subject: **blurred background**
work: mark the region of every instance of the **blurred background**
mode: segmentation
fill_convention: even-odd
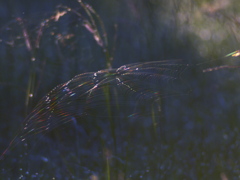
[[[65,124],[49,135],[39,137],[38,143],[34,140],[29,142],[26,148],[22,142],[17,150],[9,151],[9,160],[1,160],[2,178],[12,177],[24,179],[120,179],[238,179],[240,175],[240,169],[239,148],[240,144],[239,131],[239,115],[240,90],[239,57],[225,56],[239,49],[240,5],[237,0],[171,0],[167,1],[159,0],[140,1],[136,0],[125,0],[119,1],[113,0],[85,1],[81,2],[76,0],[28,1],[18,1],[13,0],[0,2],[0,135],[1,153],[5,149],[19,130],[23,128],[23,123],[28,114],[33,110],[39,100],[56,86],[69,80],[78,74],[119,67],[125,64],[178,59],[187,68],[176,76],[177,80],[174,90],[178,93],[173,96],[169,96],[165,93],[161,94],[161,103],[151,109],[144,107],[148,101],[135,101],[139,108],[135,109],[128,105],[134,101],[129,94],[121,98],[114,96],[114,90],[110,90],[113,101],[108,105],[101,104],[97,101],[92,105],[96,110],[87,113],[84,123],[77,121],[77,124]],[[107,121],[109,113],[104,111],[109,106],[113,106],[112,110],[114,115],[110,118],[115,122],[115,133],[111,132],[111,123]],[[142,86],[146,88],[146,81],[138,81],[139,94]],[[114,105],[118,98],[123,105],[119,107]],[[32,142],[36,144],[35,150],[29,150]],[[153,119],[157,119],[157,126],[153,125]],[[175,66],[171,72],[177,71],[179,67]],[[70,133],[73,129],[77,129],[75,134]],[[27,153],[26,159],[22,158]]]

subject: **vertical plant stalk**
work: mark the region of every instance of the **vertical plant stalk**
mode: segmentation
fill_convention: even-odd
[[[25,42],[26,47],[29,52],[31,56],[30,67],[29,77],[27,86],[25,102],[25,115],[26,117],[29,112],[30,107],[31,108],[34,95],[35,81],[36,76],[35,67],[35,55],[33,47],[28,33],[24,23],[24,20],[20,18],[18,18],[16,19],[20,26],[22,30],[23,35]],[[26,169],[24,171],[26,171],[27,173],[29,166],[28,162],[26,162],[26,166],[25,165],[23,166],[24,161],[22,159],[20,162],[20,167],[22,166],[20,169],[20,173],[22,170],[23,172],[23,167],[26,167]],[[29,142],[25,141],[24,146],[24,152],[25,152],[23,156],[25,156],[22,158],[26,158],[28,155],[28,143]]]
[[[88,16],[90,20],[91,21],[89,21],[85,19],[84,21],[84,25],[86,29],[87,29],[92,33],[95,40],[100,47],[102,47],[103,51],[105,55],[106,61],[106,67],[107,69],[111,69],[112,67],[112,59],[109,52],[108,44],[108,40],[106,31],[103,23],[100,17],[96,12],[90,5],[86,4],[84,4],[81,0],[77,0],[84,9]],[[117,147],[116,140],[116,136],[115,132],[116,130],[115,123],[113,117],[111,105],[110,89],[111,88],[107,85],[103,88],[106,100],[106,105],[108,113],[109,120],[110,122],[111,132],[114,143],[114,151],[116,154]],[[94,19],[93,15],[95,15],[96,18],[100,25],[100,27],[98,29],[97,24]],[[101,28],[102,33],[100,33],[100,28]]]
[[[33,98],[35,95],[35,91],[34,93],[35,89],[36,75],[36,69],[35,71],[36,65],[35,58],[34,55],[31,59],[30,74],[28,84],[26,95],[26,99],[25,103],[26,107],[26,112],[28,113],[30,107],[31,109]]]
[[[113,117],[111,106],[110,107],[111,101],[110,92],[110,88],[107,84],[103,89],[105,97],[107,110],[110,124],[111,132],[114,144],[114,148],[115,154],[117,149],[116,139],[115,128],[116,130],[115,123]]]
[[[86,19],[86,17],[83,21],[83,24],[87,30],[91,32],[93,36],[93,37],[99,46],[102,47],[103,51],[105,55],[106,61],[106,67],[107,69],[111,69],[112,67],[112,63],[113,59],[110,54],[108,46],[108,39],[104,24],[103,24],[102,20],[95,10],[88,4],[84,4],[81,0],[78,0],[78,1],[83,8],[87,14],[89,18],[89,20]],[[96,22],[94,19],[93,15],[95,16],[97,20],[100,25],[100,27],[99,29]],[[101,29],[102,33],[100,31]]]
[[[110,165],[111,157],[111,153],[109,149],[105,148],[104,151],[104,155],[106,159],[106,180],[111,180],[111,169]]]
[[[71,11],[79,16],[83,19],[83,25],[92,35],[97,44],[102,48],[104,55],[105,53],[106,63],[106,67],[107,69],[111,69],[113,60],[112,56],[111,56],[109,51],[107,34],[103,23],[100,17],[96,12],[89,4],[84,4],[81,0],[77,0],[86,13],[88,17],[88,19],[83,16],[82,14],[71,9]],[[113,139],[114,145],[114,151],[116,154],[117,150],[116,135],[115,133],[116,129],[114,120],[112,112],[111,103],[110,87],[107,85],[103,88],[103,92],[105,96],[107,110],[108,114],[108,118],[110,123],[111,133]],[[106,159],[107,180],[110,180],[110,166],[108,156]],[[100,25],[100,29],[98,26],[94,18],[95,17],[97,21]],[[70,8],[66,8],[64,9],[70,10]]]
[[[81,18],[82,24],[85,28],[88,31],[92,34],[93,38],[96,42],[102,49],[105,56],[106,62],[106,68],[108,69],[112,69],[113,55],[112,56],[113,52],[111,54],[109,51],[107,34],[105,28],[105,27],[100,17],[92,7],[88,4],[83,3],[81,0],[78,0],[79,3],[86,13],[88,17],[89,18],[84,17],[81,13],[73,9],[66,6],[58,6],[58,8],[62,8],[66,10],[62,12],[64,12],[63,15],[67,14],[65,13],[67,12],[71,12],[75,14]],[[95,20],[95,18],[100,25],[100,29],[98,26]]]
[[[35,55],[32,44],[30,40],[30,38],[26,28],[24,24],[24,23],[23,19],[19,18],[16,19],[20,26],[22,30],[23,35],[25,42],[27,50],[29,51],[31,55],[30,70],[29,78],[26,92],[25,105],[25,115],[27,115],[30,107],[31,107],[32,103],[32,100],[34,96],[34,90],[36,74],[35,69]]]
[[[107,173],[106,171],[107,175],[107,180],[110,180],[111,179],[110,174],[110,164],[109,159],[110,158],[106,157],[106,163]]]
[[[155,113],[154,104],[152,104],[151,111],[151,115],[152,119],[153,129],[155,137],[157,137],[157,129],[156,131],[157,127],[156,117]]]
[[[71,12],[75,14],[81,18],[82,20],[82,25],[92,34],[93,38],[96,42],[102,49],[105,55],[106,61],[106,68],[111,70],[112,66],[113,59],[110,54],[108,46],[108,40],[106,31],[103,23],[100,17],[92,7],[88,4],[83,3],[81,0],[77,0],[82,8],[83,8],[87,15],[87,18],[82,15],[81,13],[73,9],[66,6],[58,6],[65,9],[66,10],[62,12]],[[105,96],[108,115],[110,123],[111,132],[114,143],[114,149],[116,153],[116,143],[115,126],[111,106],[110,107],[111,102],[110,91],[109,86],[106,85],[103,89],[103,92]],[[98,27],[94,17],[96,18],[98,23],[100,24],[100,28]]]
[[[109,85],[105,85],[103,88],[107,110],[109,123],[110,123],[111,134],[113,141],[113,146],[114,150],[113,151],[116,156],[117,154],[117,146],[116,129],[116,125],[113,117],[113,113],[110,103],[111,105],[111,96],[110,89]],[[109,156],[106,156],[106,166],[107,180],[110,180],[110,169]],[[115,175],[116,180],[118,174],[116,168],[115,170],[113,170],[112,174]],[[118,162],[115,162],[116,167],[118,167]],[[116,99],[116,103],[117,105],[117,101]]]
[[[155,102],[152,104],[151,111],[152,123],[154,136],[156,141],[158,142],[160,139],[160,142],[165,142],[165,130],[164,132],[165,126],[165,118],[163,117],[162,106],[162,100],[159,96],[159,99]],[[158,128],[159,130],[161,132],[158,132]],[[159,117],[159,121],[158,119]]]
[[[27,115],[31,107],[32,107],[33,99],[35,95],[36,89],[35,84],[36,86],[36,63],[37,63],[36,59],[36,55],[40,45],[40,40],[43,34],[44,28],[48,26],[48,24],[52,21],[58,21],[60,17],[61,17],[67,13],[67,11],[62,11],[64,12],[58,12],[54,15],[50,16],[49,18],[44,20],[40,25],[40,26],[37,31],[35,39],[37,39],[35,41],[31,41],[30,37],[26,27],[25,28],[24,20],[21,18],[16,18],[16,20],[19,24],[21,28],[22,32],[25,42],[26,47],[30,54],[31,58],[30,63],[30,67],[29,78],[26,92],[25,105],[25,115]]]
[[[163,103],[163,98],[160,98],[159,96],[159,98],[156,103],[158,104],[156,104],[158,115],[159,113],[159,127],[160,135],[159,133],[160,137],[160,142],[165,144],[166,142],[166,131],[165,133],[166,125],[166,118],[165,118],[163,113],[164,111],[163,112],[164,105],[163,107],[164,101]]]

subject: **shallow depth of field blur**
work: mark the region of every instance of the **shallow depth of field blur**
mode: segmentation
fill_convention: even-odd
[[[16,146],[11,146],[0,163],[0,179],[91,179],[123,180],[142,179],[146,180],[163,179],[239,179],[240,175],[240,120],[240,89],[239,56],[225,56],[240,49],[240,3],[236,0],[148,0],[126,0],[120,1],[114,0],[82,1],[72,0],[32,1],[28,0],[20,1],[0,1],[0,153],[4,152],[14,137],[19,138],[20,131],[24,129],[26,118],[34,109],[40,99],[59,84],[66,82],[78,74],[92,72],[87,78],[94,77],[94,72],[104,69],[118,68],[123,65],[134,63],[147,63],[151,61],[176,60],[171,72],[175,79],[171,81],[161,77],[151,80],[137,75],[138,81],[129,78],[124,91],[116,84],[107,83],[92,93],[87,93],[87,101],[78,106],[77,110],[68,109],[73,115],[63,120],[60,113],[54,121],[60,126],[50,124],[52,131],[31,132],[23,139],[18,140]],[[103,74],[107,80],[116,76],[115,72]],[[61,104],[64,108],[72,103],[70,99]],[[76,82],[83,85],[89,83],[80,79]],[[39,123],[33,119],[30,123]],[[125,78],[122,73],[119,78]],[[158,100],[154,99],[158,93]],[[166,72],[163,68],[160,73]],[[128,74],[128,69],[124,69]]]

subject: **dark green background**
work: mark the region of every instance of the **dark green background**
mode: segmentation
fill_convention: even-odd
[[[112,66],[116,68],[124,64],[172,59],[181,59],[184,64],[189,64],[187,70],[182,74],[177,96],[169,97],[163,95],[161,119],[162,117],[165,123],[159,135],[164,131],[164,140],[159,141],[153,138],[151,134],[144,134],[144,127],[148,128],[148,124],[144,122],[151,118],[142,116],[131,121],[121,121],[124,125],[121,131],[131,132],[136,141],[131,146],[118,144],[120,154],[114,157],[124,159],[122,165],[112,164],[112,179],[116,179],[116,174],[123,179],[139,179],[142,175],[142,179],[220,179],[226,176],[230,179],[238,179],[240,174],[239,147],[239,71],[237,67],[239,58],[230,57],[224,58],[229,53],[239,49],[239,4],[237,0],[225,0],[217,1],[171,0],[167,1],[161,0],[142,1],[138,0],[100,0],[98,1],[84,1],[93,7],[101,18],[105,26],[109,42],[109,50],[112,54],[113,60]],[[36,33],[41,23],[53,15],[56,10],[57,5],[61,4],[80,11],[83,15],[87,17],[77,1],[28,1],[0,1],[0,8],[0,107],[0,133],[1,153],[5,149],[21,125],[26,116],[41,98],[57,85],[70,79],[77,74],[97,71],[106,68],[106,59],[101,47],[94,40],[92,34],[81,25],[82,19],[70,13],[62,17],[56,22],[50,22],[43,32],[40,43],[40,48],[35,52],[36,62],[34,69],[36,73],[35,95],[31,106],[26,107],[25,102],[27,86],[32,68],[31,61],[31,54],[26,47],[23,37],[22,29],[15,19],[19,17],[23,19],[31,41],[36,40]],[[84,149],[90,153],[78,166],[66,164],[58,157],[53,156],[60,151],[51,143],[55,141],[53,137],[48,143],[46,139],[42,138],[39,147],[43,144],[50,144],[47,151],[53,159],[51,165],[42,167],[35,179],[48,179],[54,176],[58,179],[85,178],[95,175],[101,179],[106,178],[105,169],[106,162],[94,153],[104,154],[104,148],[98,151],[99,146],[98,139],[93,139],[89,149]],[[33,158],[45,153],[40,147],[39,152],[32,153],[31,161],[25,162],[21,165],[26,172],[30,172],[30,175],[23,172],[25,178],[30,179],[35,170],[31,171],[34,167],[39,168]],[[90,124],[85,124],[87,131],[99,132],[99,128],[108,135],[107,131],[108,126],[104,126],[104,122],[97,122],[98,118],[89,118]],[[72,139],[72,143],[76,145],[76,141],[81,141],[76,151],[71,148],[74,159],[82,153],[81,144],[86,144],[85,140]],[[202,73],[203,69],[223,65],[236,66],[236,68],[227,68],[212,72]],[[73,38],[60,42],[57,38],[57,34],[74,34]],[[1,160],[1,168],[8,169],[16,162]],[[182,92],[180,86],[186,86],[189,91]],[[71,141],[72,136],[66,134],[66,142]],[[10,174],[6,173],[1,176],[5,178]],[[80,169],[89,169],[88,173]],[[130,147],[124,150],[120,147]],[[72,173],[66,173],[70,168]],[[102,107],[97,106],[100,112]],[[78,135],[80,139],[85,137]],[[19,176],[18,172],[13,171]],[[126,115],[130,114],[122,112]],[[67,147],[64,151],[68,151]]]

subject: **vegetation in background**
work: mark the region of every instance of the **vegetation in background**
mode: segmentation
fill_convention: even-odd
[[[16,142],[19,142],[16,148],[6,152],[7,158],[1,161],[1,178],[6,178],[13,174],[22,179],[122,179],[238,179],[239,175],[239,99],[239,83],[238,61],[239,23],[238,2],[234,0],[208,1],[175,0],[167,1],[156,0],[152,1],[132,1],[90,1],[86,2],[78,1],[62,3],[56,2],[56,8],[51,9],[48,1],[39,3],[49,11],[39,13],[39,17],[30,17],[36,15],[38,3],[29,3],[25,9],[16,2],[8,7],[8,2],[0,4],[6,9],[0,16],[2,19],[6,19],[7,13],[16,13],[14,19],[1,26],[0,37],[0,70],[1,110],[0,115],[1,123],[1,147],[6,147],[21,124],[23,132],[27,124],[22,121],[42,97],[56,85],[68,81],[77,74],[87,73],[71,79],[71,88],[81,95],[76,99],[68,94],[65,84],[56,87],[50,94],[53,103],[48,107],[58,109],[52,114],[49,110],[44,111],[41,103],[28,117],[32,126],[39,129],[39,133],[27,128],[27,141],[18,134]],[[167,60],[165,65],[157,63],[150,66],[145,62],[165,59],[182,59],[173,65]],[[49,132],[41,129],[49,128],[53,130]],[[140,64],[123,66],[135,62]],[[108,70],[98,72],[101,68]],[[156,74],[167,76],[156,77]],[[121,67],[119,70],[111,67]]]

